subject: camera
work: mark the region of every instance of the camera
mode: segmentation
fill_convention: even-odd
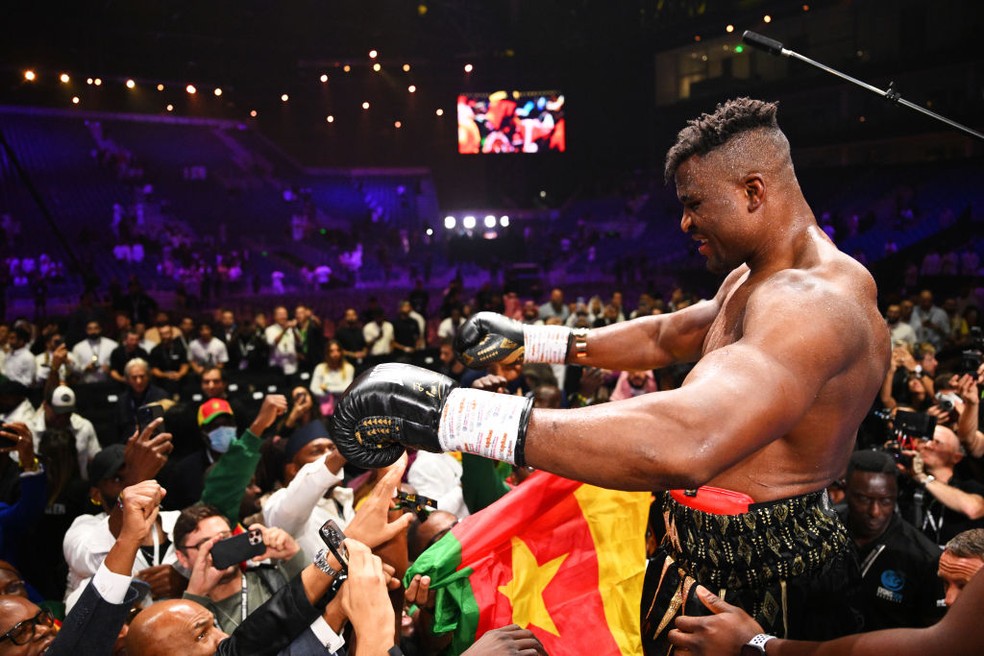
[[[319,530],[319,535],[325,543],[328,548],[343,568],[347,568],[348,558],[348,552],[346,547],[343,542],[346,537],[344,533],[334,520],[329,519],[323,524]]]
[[[956,404],[960,399],[957,395],[951,392],[938,392],[935,396],[938,407],[943,411],[949,414],[955,412]]]
[[[976,377],[978,369],[980,368],[982,360],[982,354],[980,350],[963,350],[961,356],[960,365],[958,371],[959,374],[968,374]]]

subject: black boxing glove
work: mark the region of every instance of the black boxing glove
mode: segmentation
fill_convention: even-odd
[[[330,434],[341,454],[354,465],[365,468],[380,468],[396,462],[407,446],[432,452],[463,451],[522,465],[526,430],[532,407],[531,399],[468,389],[458,388],[454,380],[426,369],[404,364],[382,364],[367,370],[354,381],[336,405],[330,424]]]
[[[573,330],[567,327],[524,324],[493,312],[479,312],[463,324],[455,339],[454,348],[462,363],[473,369],[483,369],[493,363],[511,364],[518,362],[562,364],[566,362],[568,350],[573,337]]]

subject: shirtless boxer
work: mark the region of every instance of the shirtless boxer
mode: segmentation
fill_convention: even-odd
[[[697,361],[680,389],[572,410],[532,410],[528,399],[459,388],[449,379],[415,368],[383,364],[357,379],[333,415],[333,438],[344,455],[357,465],[375,467],[397,458],[405,445],[428,450],[461,450],[534,467],[599,486],[628,490],[657,490],[667,529],[660,552],[650,560],[642,603],[642,631],[646,653],[667,653],[666,635],[676,615],[707,613],[694,592],[698,582],[748,612],[771,634],[823,640],[858,628],[845,597],[858,577],[847,534],[829,506],[823,489],[844,471],[859,426],[878,391],[889,363],[890,335],[877,309],[875,283],[864,267],[838,250],[820,229],[798,185],[785,136],[776,124],[776,104],[741,98],[720,105],[715,112],[690,122],[667,155],[666,177],[674,179],[683,210],[681,229],[697,240],[710,270],[727,275],[715,297],[675,313],[645,317],[589,331],[556,326],[528,326],[491,313],[477,313],[459,332],[456,347],[463,362],[479,368],[495,361],[562,362],[621,370],[650,369]]]

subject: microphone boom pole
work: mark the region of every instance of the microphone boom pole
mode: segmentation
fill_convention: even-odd
[[[789,57],[799,60],[851,83],[855,84],[882,97],[887,100],[917,111],[984,141],[984,134],[938,114],[902,98],[899,92],[893,88],[894,83],[890,83],[888,90],[883,90],[843,73],[791,50],[784,48],[780,42],[752,31],[745,30],[741,39],[748,45],[773,55]]]

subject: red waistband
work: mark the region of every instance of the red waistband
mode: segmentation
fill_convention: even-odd
[[[670,490],[669,493],[676,502],[687,507],[700,511],[720,515],[735,515],[747,513],[751,505],[755,503],[753,498],[746,494],[716,487],[703,486],[695,490]]]

